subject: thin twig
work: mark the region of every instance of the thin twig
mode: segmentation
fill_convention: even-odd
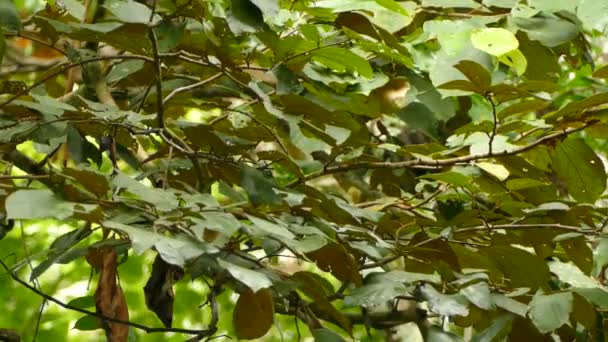
[[[139,330],[145,331],[147,333],[171,332],[195,335],[206,334],[204,333],[211,334],[214,333],[209,329],[200,330],[177,328],[157,328],[151,327],[141,324],[114,318],[101,314],[74,306],[63,302],[37,289],[18,277],[15,273],[11,272],[8,266],[0,259],[0,265],[4,268],[11,278],[20,284],[43,298],[64,308],[96,317],[101,319],[120,324],[124,324]]]
[[[117,55],[113,56],[100,56],[68,64],[62,67],[58,70],[49,74],[36,82],[24,90],[12,96],[0,104],[0,108],[1,108],[22,96],[28,94],[32,89],[65,72],[71,69],[82,65],[99,61],[107,60],[120,59],[134,59],[143,60],[147,62],[154,62],[153,59],[146,56],[138,55]]]
[[[180,87],[175,89],[170,93],[162,100],[162,104],[163,106],[167,104],[171,99],[179,93],[182,92],[198,88],[203,86],[217,79],[222,76],[224,74],[220,72],[206,79],[186,86]]]
[[[45,46],[54,50],[60,53],[65,56],[66,52],[53,44],[42,40],[32,36],[27,35],[23,34],[26,32],[11,33],[13,32],[4,32],[4,35],[7,36],[17,37],[29,40],[38,44],[41,45]]]
[[[344,44],[348,42],[348,40],[342,40],[344,41],[340,41],[320,46],[318,46],[314,48],[291,55],[278,62],[275,66],[275,68],[280,65],[284,64],[294,59],[302,56],[306,56],[315,51],[323,49],[329,47],[336,46]]]
[[[20,179],[33,180],[50,178],[52,176],[50,175],[17,175],[13,176],[9,175],[0,175],[0,180],[13,180]]]
[[[254,116],[247,112],[235,109],[226,109],[226,111],[229,111],[241,114],[246,116],[250,118],[265,129],[268,133],[272,135],[272,136],[279,146],[284,153],[289,157],[289,153],[287,148],[284,144],[280,137],[275,133],[273,129],[258,119]]]
[[[496,104],[493,99],[492,94],[488,94],[487,93],[486,98],[491,105],[492,109],[493,123],[493,129],[490,135],[489,134],[489,139],[488,154],[492,154],[493,150],[493,149],[492,145],[496,135],[497,135],[498,121],[496,108]]]
[[[580,227],[565,225],[557,223],[541,223],[537,224],[508,224],[490,225],[492,224],[461,228],[453,231],[453,234],[477,231],[484,231],[500,229],[511,230],[515,230],[539,228],[551,228],[584,234],[591,235],[598,235],[598,231],[591,229],[584,229]],[[407,254],[407,252],[403,253],[399,253],[373,263],[367,264],[362,266],[361,269],[368,269],[383,266]],[[445,235],[437,235],[417,243],[408,247],[411,249],[419,247],[435,241],[445,239]],[[465,243],[460,241],[457,243]]]
[[[23,221],[21,221],[20,224],[21,239],[23,244],[24,255],[31,272],[33,272],[34,268],[31,261],[31,257],[25,239],[25,234],[23,225]],[[40,303],[39,311],[37,316],[35,328],[32,341],[35,342],[37,338],[39,331],[41,321],[42,317],[43,311],[47,303],[47,299],[43,299],[41,305]],[[39,288],[42,288],[37,278],[33,280],[34,284]]]
[[[162,90],[162,74],[161,61],[159,56],[158,47],[158,43],[156,35],[154,29],[150,28],[148,32],[149,38],[151,42],[153,54],[153,58],[156,86],[157,114],[157,124],[159,128],[165,128],[164,117],[164,110]]]
[[[462,163],[466,163],[479,160],[484,159],[516,155],[532,149],[547,142],[564,137],[570,134],[581,131],[597,122],[598,121],[592,121],[586,123],[579,127],[565,129],[559,132],[547,135],[529,144],[510,150],[505,150],[501,152],[478,154],[435,160],[431,159],[414,159],[405,161],[395,162],[383,161],[385,162],[361,162],[349,163],[328,168],[319,172],[312,173],[287,185],[289,187],[330,174],[344,172],[356,169],[388,169],[415,168],[432,166],[437,168],[451,166]]]

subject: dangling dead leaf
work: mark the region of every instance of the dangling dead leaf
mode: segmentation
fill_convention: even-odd
[[[173,286],[177,281],[183,277],[183,270],[178,266],[166,263],[158,254],[153,264],[152,271],[148,280],[144,288],[144,292],[147,306],[150,310],[154,312],[166,327],[170,328],[172,324],[174,296]]]
[[[233,314],[233,322],[236,332],[238,339],[254,339],[259,338],[265,335],[271,327],[273,323],[274,309],[272,297],[270,290],[266,288],[255,292],[249,291],[241,293],[237,301]]]
[[[356,263],[351,254],[349,254],[345,247],[337,243],[331,243],[317,250],[307,254],[307,257],[314,261],[321,270],[329,272],[341,281],[352,281],[356,286],[361,286],[362,280]]]
[[[90,250],[89,254],[86,258],[91,265],[100,271],[97,289],[95,293],[95,297],[97,313],[109,317],[125,321],[129,320],[128,306],[123,292],[117,280],[117,255],[114,249],[109,247]],[[108,321],[101,319],[100,322],[106,334],[107,341],[112,342],[126,342],[128,338],[129,325]]]

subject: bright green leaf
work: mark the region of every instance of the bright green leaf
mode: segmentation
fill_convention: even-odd
[[[506,29],[498,28],[487,28],[476,32],[471,35],[471,40],[474,47],[487,53],[494,56],[501,56],[509,52],[518,48],[519,43],[515,35]]]

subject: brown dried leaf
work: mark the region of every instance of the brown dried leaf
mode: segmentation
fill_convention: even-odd
[[[150,310],[154,312],[166,327],[170,328],[172,324],[174,296],[173,284],[183,277],[183,270],[178,266],[166,263],[158,254],[153,264],[152,271],[148,280],[144,288],[144,292],[147,306]]]
[[[125,321],[129,320],[128,306],[123,292],[117,280],[117,255],[114,248],[104,247],[97,249],[92,249],[87,257],[87,261],[94,267],[99,265],[100,273],[97,289],[95,293],[95,297],[97,313],[109,317]],[[126,342],[128,338],[129,325],[108,321],[101,319],[101,324],[106,333],[107,340],[110,342]]]
[[[259,338],[265,335],[271,327],[273,323],[274,309],[272,297],[270,290],[266,288],[255,292],[249,291],[241,293],[237,301],[233,314],[233,322],[238,339],[254,339]]]
[[[352,281],[356,286],[361,286],[362,280],[355,260],[342,245],[335,243],[331,243],[313,252],[306,254],[310,259],[315,262],[320,269],[326,272],[329,272],[341,281]]]

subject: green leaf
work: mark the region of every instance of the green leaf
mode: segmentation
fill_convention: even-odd
[[[559,178],[564,184],[569,193],[575,200],[588,203],[593,203],[600,197],[606,188],[606,174],[603,163],[596,154],[581,138],[570,137],[565,140],[558,143],[552,154],[552,168],[556,173]]]
[[[440,89],[455,90],[459,90],[468,91],[476,93],[483,94],[484,90],[483,89],[468,81],[462,80],[454,80],[442,84],[436,87]]]
[[[473,304],[481,309],[486,310],[494,310],[494,304],[491,297],[490,289],[488,284],[484,282],[479,282],[472,285],[465,287],[459,291]]]
[[[499,119],[503,119],[508,117],[512,115],[528,113],[532,112],[533,113],[541,110],[547,107],[549,104],[548,102],[540,99],[526,99],[512,104],[500,110],[497,115]]]
[[[329,329],[325,328],[319,328],[312,330],[312,332],[315,342],[343,342],[346,340],[345,339],[335,332]]]
[[[484,330],[476,334],[471,340],[473,342],[488,342],[497,341],[503,339],[510,332],[511,328],[511,324],[513,320],[514,316],[510,314],[506,314],[493,319],[491,325]]]
[[[88,308],[95,307],[95,300],[94,296],[86,296],[75,298],[71,300],[67,303],[68,305],[76,307],[85,309]]]
[[[84,228],[78,228],[60,236],[51,244],[48,257],[33,268],[30,277],[30,282],[36,279],[53,265],[57,263],[65,263],[65,259],[69,257],[70,250],[83,239],[89,235],[91,231]]]
[[[248,0],[230,0],[230,9],[229,16],[227,21],[230,28],[234,33],[236,35],[240,35],[249,32],[255,32],[262,29],[264,23],[263,14],[259,7],[250,1]]]
[[[314,301],[314,304],[322,311],[327,314],[342,328],[350,334],[352,333],[352,326],[350,321],[344,313],[337,310],[328,298],[330,296],[334,294],[334,288],[328,280],[317,274],[309,272],[302,271],[294,273],[289,279],[298,283],[298,289]]]
[[[594,251],[594,270],[593,275],[597,275],[608,263],[608,238],[601,238],[597,244]]]
[[[507,180],[507,181],[505,185],[509,190],[519,190],[536,187],[545,186],[548,184],[534,179],[524,178],[518,178],[516,179]]]
[[[483,4],[489,7],[495,6],[494,7],[508,8],[510,9],[514,7],[520,1],[518,0],[483,0]]]
[[[367,308],[371,308],[385,304],[398,296],[402,296],[407,294],[407,289],[402,283],[396,282],[378,282],[376,283],[368,284],[353,290],[351,292],[344,300],[343,307],[352,307],[361,306]]]
[[[504,165],[486,162],[479,162],[474,164],[476,165],[476,166],[495,177],[499,180],[501,181],[505,181],[509,176],[510,175],[508,169],[503,166]]]
[[[473,0],[422,0],[422,6],[427,7],[449,8],[454,7],[471,8],[475,8],[480,5]]]
[[[283,64],[281,64],[272,70],[278,81],[277,88],[277,95],[296,94],[300,93],[304,88],[303,84],[299,81],[297,75]]]
[[[433,326],[429,327],[425,341],[428,342],[463,342],[462,338],[453,333],[445,331],[441,328],[433,325]]]
[[[455,65],[454,67],[464,74],[467,79],[479,89],[483,92],[491,85],[491,76],[489,72],[482,66],[474,61],[464,60]]]
[[[184,267],[185,263],[203,254],[210,253],[215,253],[220,250],[202,241],[196,241],[184,236],[180,236],[172,237],[162,234],[151,229],[137,227],[117,222],[109,221],[104,221],[101,226],[121,231],[129,235],[134,252],[140,254],[154,247],[161,256],[165,262],[177,266]]]
[[[513,17],[513,23],[526,32],[531,40],[537,40],[546,47],[554,47],[572,40],[580,33],[577,26],[569,21],[555,17],[540,16],[530,17],[531,18]]]
[[[86,189],[97,196],[102,198],[106,196],[110,188],[108,180],[105,175],[99,172],[85,166],[80,166],[76,168],[72,168],[64,169],[63,172],[66,176],[73,177],[77,183],[81,185]]]
[[[521,76],[526,72],[527,68],[527,60],[524,54],[518,49],[513,50],[508,52],[500,56],[499,56],[498,60],[502,63],[510,67],[516,71],[517,75]]]
[[[495,305],[512,313],[514,313],[522,317],[525,317],[528,310],[528,305],[522,303],[507,296],[500,294],[492,293],[492,298]]]
[[[587,244],[587,240],[582,236],[578,236],[578,237],[567,239],[562,240],[559,242],[565,250],[568,257],[582,272],[586,274],[590,274],[593,266],[593,254],[591,250]]]
[[[117,82],[138,71],[142,69],[144,65],[144,61],[140,60],[126,60],[126,61],[114,65],[114,66],[106,77],[106,82],[111,83]]]
[[[368,61],[356,54],[346,49],[333,46],[322,48],[314,51],[310,53],[312,60],[316,61],[333,70],[340,73],[345,72],[356,72],[363,77],[370,78],[373,76],[373,71]]]
[[[423,298],[429,302],[429,307],[431,311],[440,315],[451,316],[468,316],[469,311],[465,297],[461,295],[445,295],[437,291],[434,287],[429,284],[425,284],[419,287],[420,292]]]
[[[291,232],[284,227],[266,220],[255,217],[256,216],[247,215],[247,218],[251,221],[252,225],[252,230],[254,230],[254,236],[256,230],[261,232],[262,237],[268,235],[272,236],[275,235],[283,239],[293,240],[296,237]]]
[[[584,113],[585,111],[594,107],[608,103],[608,92],[602,92],[588,97],[580,101],[576,101],[569,103],[558,111],[548,114],[544,117],[548,120],[546,121],[554,120],[560,118],[564,116],[575,117]]]
[[[592,73],[593,77],[605,79],[608,78],[608,65],[604,65],[604,66],[598,68]]]
[[[193,222],[202,227],[206,229],[211,229],[226,235],[230,236],[236,232],[241,227],[241,223],[231,214],[222,212],[210,211],[200,212],[203,219],[193,218]]]
[[[403,28],[411,23],[415,14],[416,6],[413,2],[397,2],[393,0],[321,0],[314,3],[314,7],[326,8],[331,9],[334,13],[355,11],[362,14],[366,17],[375,25],[389,32],[395,32]]]
[[[250,291],[257,292],[262,289],[272,286],[272,283],[268,277],[264,273],[242,267],[224,260],[218,259],[217,261],[221,267],[225,269],[236,279],[244,284],[252,290]]]
[[[283,201],[282,197],[277,194],[273,189],[275,185],[271,177],[266,177],[264,173],[254,168],[247,166],[243,166],[241,169],[241,185],[247,193],[251,202],[256,206],[261,204],[280,205]]]
[[[82,317],[76,321],[73,328],[82,331],[90,331],[99,329],[103,328],[99,321],[99,319],[95,316],[91,315],[87,315]]]
[[[549,268],[547,264],[543,259],[536,255],[524,250],[510,246],[499,245],[489,248],[483,248],[481,252],[490,258],[498,265],[500,270],[504,273],[505,279],[510,286],[515,287],[529,287],[535,289],[547,282],[550,276]]]
[[[252,3],[259,8],[264,15],[270,17],[277,16],[279,13],[280,8],[278,0],[251,0]]]
[[[474,47],[491,55],[496,56],[501,56],[519,47],[519,43],[515,35],[508,30],[500,28],[487,28],[474,32],[471,36],[471,40]]]
[[[158,25],[154,28],[157,37],[159,53],[168,52],[176,48],[179,44],[185,32],[185,24],[180,23],[176,23],[163,21]]]
[[[603,309],[608,309],[608,291],[602,288],[596,287],[598,288],[573,288],[572,291],[579,294],[592,303]]]
[[[539,331],[544,334],[552,331],[567,323],[569,319],[573,304],[573,295],[569,292],[561,292],[563,293],[558,293],[546,295],[538,293],[535,295],[530,303],[530,309],[529,314],[532,321]]]
[[[141,200],[155,205],[157,209],[165,211],[170,211],[178,206],[178,200],[173,193],[168,190],[157,189],[149,187],[124,174],[120,173],[114,177],[113,182],[117,188],[123,188]]]
[[[576,9],[576,13],[578,18],[582,21],[585,28],[591,30],[591,29],[596,30],[599,32],[605,32],[608,24],[608,19],[605,14],[608,13],[608,3],[600,1],[588,0],[581,0]]]
[[[134,0],[113,0],[115,1],[110,1],[103,6],[118,19],[122,22],[140,24],[147,24],[152,21],[150,20],[152,12],[150,8]],[[156,23],[160,18],[157,13],[153,18],[152,23]]]
[[[18,32],[21,30],[22,26],[20,17],[16,7],[13,0],[0,0],[0,33],[2,33],[2,28],[6,31]],[[2,51],[0,48],[0,52]],[[1,57],[2,53],[0,53]]]
[[[79,130],[72,125],[68,125],[67,132],[67,144],[70,155],[76,164],[87,163],[90,158],[97,166],[101,165],[102,159],[101,153],[98,148],[86,139],[79,131]]]
[[[88,213],[97,208],[97,205],[68,202],[63,200],[48,189],[43,189],[39,190],[19,190],[9,195],[6,199],[5,205],[8,219],[28,219],[51,218],[62,220],[71,217],[75,212]]]

